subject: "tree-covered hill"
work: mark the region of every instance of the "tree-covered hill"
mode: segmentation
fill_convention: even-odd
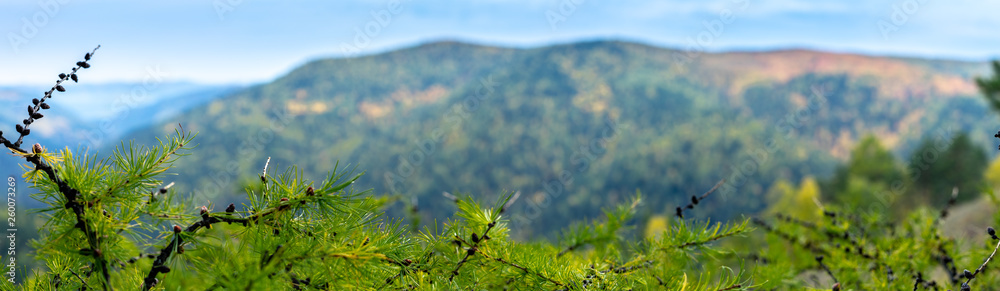
[[[764,209],[766,192],[777,179],[797,181],[807,176],[828,176],[861,138],[872,132],[897,152],[911,151],[924,135],[996,130],[982,128],[987,111],[970,77],[986,73],[987,64],[835,54],[800,50],[745,53],[698,54],[624,42],[596,41],[526,49],[498,48],[451,42],[437,42],[375,55],[313,61],[276,80],[219,99],[131,135],[141,144],[175,130],[178,123],[199,134],[197,152],[176,163],[177,190],[222,204],[241,201],[241,190],[269,159],[281,167],[296,164],[311,178],[320,179],[339,162],[360,165],[367,173],[356,182],[379,193],[402,195],[407,203],[417,203],[424,222],[446,217],[455,207],[441,192],[481,195],[506,189],[522,192],[510,211],[513,235],[550,234],[574,219],[598,217],[602,206],[624,202],[639,189],[652,209],[669,213],[723,178],[728,179],[718,198],[706,202],[696,214],[727,218]],[[987,145],[988,134],[971,135],[975,144]]]

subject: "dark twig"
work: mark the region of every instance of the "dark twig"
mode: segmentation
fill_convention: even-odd
[[[267,178],[267,170],[271,157],[268,157],[263,168],[263,172],[259,175],[265,194],[268,190],[266,176]]]
[[[824,256],[820,255],[815,257],[815,259],[821,268],[833,279],[834,283],[839,283],[839,282],[830,269],[823,262]]]
[[[37,101],[33,100],[33,106],[29,106],[29,118],[24,120],[24,124],[23,129],[20,125],[16,126],[21,129],[17,131],[20,135],[15,143],[13,143],[13,147],[20,147],[24,136],[27,136],[31,132],[28,128],[33,121],[41,118],[44,116],[39,113],[40,109],[47,109],[50,107],[45,103],[46,99],[51,98],[54,91],[65,92],[65,90],[61,84],[65,81],[72,79],[74,82],[78,82],[78,77],[76,76],[76,72],[81,69],[85,69],[90,67],[90,63],[87,63],[100,47],[100,44],[90,52],[86,54],[83,61],[77,62],[75,67],[72,68],[70,74],[60,74],[56,84],[47,91],[41,99]]]
[[[949,212],[949,208],[953,207],[956,204],[959,191],[958,187],[953,187],[953,190],[951,196],[948,201],[946,205],[941,211],[940,216],[940,220],[944,219],[948,216]]]
[[[503,213],[512,206],[514,202],[518,199],[521,194],[521,192],[520,191],[516,191],[513,195],[510,200],[506,202],[502,208],[500,210],[501,215]]]
[[[85,290],[89,288],[91,288],[87,282],[78,274],[71,269],[68,269],[69,272],[75,276],[80,280],[84,287],[83,289]]]
[[[458,203],[459,199],[455,196],[454,195],[447,192],[442,192],[442,196],[443,196],[451,201],[455,203]]]
[[[915,283],[914,281],[913,291],[916,291],[921,284],[925,282],[925,281],[922,274],[923,273],[917,272],[915,276],[914,275]]]
[[[724,184],[726,180],[722,179],[712,188],[700,196],[691,196],[691,202],[685,207],[676,207],[676,217],[683,219],[683,213],[684,209],[693,209],[695,205],[696,205],[702,200],[703,200],[710,194],[717,190],[720,186]]]
[[[963,284],[963,288],[969,284],[974,277],[984,270],[987,265],[992,259],[1000,248],[1000,241],[998,241],[993,251],[989,257],[973,272],[966,270],[965,269],[964,273],[966,280]]]
[[[774,234],[788,242],[794,245],[799,245],[804,248],[814,253],[822,255],[828,254],[828,251],[821,248],[816,244],[811,241],[807,240],[802,242],[797,238],[793,237],[789,234],[780,231],[775,228],[762,219],[756,217],[751,219],[752,222],[762,228],[766,232]]]

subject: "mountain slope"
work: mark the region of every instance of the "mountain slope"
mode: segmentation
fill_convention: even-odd
[[[985,71],[986,64],[861,56],[804,51],[704,54],[684,64],[677,63],[678,51],[631,43],[598,41],[528,49],[496,48],[449,42],[428,44],[376,55],[347,59],[328,59],[311,62],[278,79],[210,102],[151,128],[133,133],[131,137],[147,142],[170,131],[179,123],[199,134],[193,157],[178,162],[178,188],[219,204],[239,201],[239,190],[254,179],[269,156],[272,168],[299,165],[309,177],[320,178],[339,160],[368,171],[358,184],[383,192],[418,197],[424,218],[441,218],[453,208],[439,193],[453,191],[491,197],[503,189],[523,191],[511,212],[515,230],[522,236],[564,226],[565,218],[597,215],[601,206],[621,201],[640,189],[654,209],[667,212],[714,185],[717,180],[730,177],[730,189],[701,207],[696,215],[728,216],[755,211],[765,204],[763,194],[776,179],[796,180],[809,175],[826,175],[860,136],[874,132],[900,152],[925,135],[946,127],[950,130],[981,130],[985,123],[997,121],[989,114],[968,117],[965,112],[985,113],[968,76]]]

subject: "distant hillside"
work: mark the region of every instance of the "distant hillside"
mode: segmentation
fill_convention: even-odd
[[[602,206],[618,202],[640,189],[653,209],[667,212],[726,177],[747,181],[735,191],[711,200],[694,215],[724,217],[758,210],[766,203],[762,195],[775,180],[827,175],[860,137],[873,132],[899,152],[906,152],[924,135],[957,131],[989,132],[997,121],[978,98],[971,77],[986,72],[987,64],[838,54],[798,50],[752,53],[703,54],[683,64],[677,62],[679,51],[632,43],[599,41],[526,49],[497,48],[450,42],[432,43],[376,55],[345,59],[325,59],[311,62],[274,81],[223,97],[130,135],[143,143],[173,131],[178,123],[200,134],[191,158],[178,161],[178,188],[219,204],[238,202],[240,189],[255,178],[268,156],[272,167],[300,166],[309,177],[320,178],[337,162],[354,164],[367,173],[357,184],[384,193],[417,196],[424,218],[441,218],[454,207],[440,195],[443,190],[492,197],[505,188],[524,193],[511,212],[515,231],[523,235],[565,226],[566,218],[594,217]],[[983,146],[990,135],[973,134]]]
[[[133,83],[86,84],[86,82],[78,84],[73,83],[65,85],[67,92],[58,94],[54,98],[52,110],[48,117],[33,124],[32,132],[42,139],[42,143],[58,147],[67,146],[74,147],[84,141],[84,146],[99,146],[104,142],[117,143],[118,139],[125,133],[163,121],[167,116],[174,115],[242,88],[234,85],[204,85],[180,82],[168,82],[147,84]],[[6,124],[17,123],[26,117],[24,111],[32,98],[40,98],[43,91],[50,87],[44,86],[0,86],[0,122]]]
[[[60,149],[68,147],[74,150],[90,148],[96,150],[109,144],[117,144],[125,133],[158,124],[170,116],[200,105],[241,88],[229,85],[202,85],[186,83],[159,83],[152,87],[136,83],[96,84],[72,83],[65,85],[67,92],[55,94],[51,102],[52,106],[44,118],[32,124],[30,136],[26,140],[27,145],[38,143],[50,149]],[[0,86],[0,121],[8,135],[16,134],[12,127],[26,117],[26,109],[33,98],[39,98],[48,87],[44,86]],[[27,163],[22,158],[3,154],[0,158],[0,174],[20,176],[23,172],[18,165]],[[28,206],[39,206],[34,200],[26,200]],[[143,94],[131,95],[135,88],[140,88]]]

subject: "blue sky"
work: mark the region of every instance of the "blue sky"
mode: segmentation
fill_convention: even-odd
[[[931,0],[870,1],[788,0],[765,1],[751,0],[668,1],[662,0],[476,0],[462,1],[426,0],[287,1],[241,0],[111,1],[93,0],[0,1],[0,85],[48,84],[97,44],[103,45],[89,70],[80,77],[91,82],[140,81],[144,79],[217,83],[251,83],[268,81],[311,59],[345,55],[345,46],[363,55],[443,39],[516,47],[531,47],[582,40],[609,39],[636,41],[664,47],[718,51],[804,48],[840,52],[969,60],[978,61],[1000,57],[1000,4],[992,1],[957,0],[948,2]]]

